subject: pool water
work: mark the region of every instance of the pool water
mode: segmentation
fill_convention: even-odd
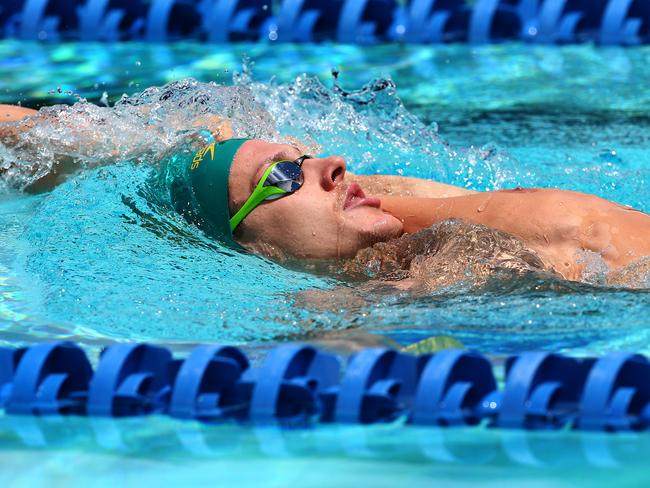
[[[504,482],[526,487],[549,486],[643,486],[647,475],[647,455],[650,439],[645,435],[582,434],[562,432],[519,432],[465,428],[459,429],[405,428],[399,425],[360,427],[322,427],[312,430],[283,430],[261,427],[208,426],[165,418],[106,420],[74,419],[52,422],[17,417],[11,430],[1,427],[4,466],[0,471],[0,480],[6,486],[50,486],[53,479],[71,486],[131,486],[145,481],[163,486],[237,486],[302,487],[367,485],[388,488],[404,482],[416,486],[503,486]]]
[[[412,175],[479,190],[524,186],[559,187],[588,192],[650,212],[649,163],[650,95],[643,84],[650,72],[649,48],[542,47],[513,44],[486,47],[446,46],[239,45],[47,44],[0,41],[0,101],[35,107],[85,98],[100,105],[117,103],[125,92],[133,101],[143,89],[177,81],[174,96],[205,96],[208,104],[219,101],[218,89],[206,82],[236,83],[242,95],[265,107],[281,133],[318,142],[326,151],[344,154],[351,172]],[[462,285],[423,296],[371,293],[362,300],[318,308],[303,299],[308,291],[345,289],[345,282],[228,251],[182,220],[166,203],[156,167],[128,160],[94,169],[84,169],[49,193],[29,196],[6,187],[0,190],[0,345],[22,345],[53,339],[74,339],[95,354],[103,345],[126,341],[151,341],[181,353],[198,342],[239,344],[254,356],[284,340],[320,339],[335,332],[340,340],[374,343],[391,340],[405,344],[434,335],[451,335],[469,347],[495,356],[532,349],[599,355],[616,350],[648,351],[650,329],[648,283],[637,283],[638,289],[606,288],[601,264],[594,258],[585,284],[558,284],[529,278],[495,281],[477,289]],[[19,485],[45,484],[48,474],[82,483],[135,482],[142,479],[205,481],[227,475],[224,482],[255,486],[260,472],[270,484],[316,486],[336,473],[344,487],[358,480],[391,487],[398,481],[468,484],[486,480],[513,480],[524,485],[543,484],[573,485],[582,482],[635,484],[643,472],[642,456],[627,456],[628,450],[648,453],[645,437],[580,434],[524,434],[476,429],[440,431],[389,427],[320,429],[284,433],[201,426],[160,419],[113,422],[101,436],[90,420],[72,419],[54,424],[4,418],[0,431],[0,447],[15,469],[0,469],[0,479]],[[531,442],[542,452],[540,461],[515,447]],[[459,459],[440,448],[441,442],[464,454]],[[202,451],[205,436],[218,447]],[[486,457],[468,455],[478,451],[493,453]],[[36,462],[36,471],[20,470]],[[182,461],[182,471],[171,469]]]

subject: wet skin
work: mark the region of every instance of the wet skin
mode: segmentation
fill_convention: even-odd
[[[580,279],[588,258],[584,251],[594,252],[603,259],[611,271],[616,271],[650,255],[650,215],[585,193],[553,189],[515,189],[496,191],[443,199],[391,197],[382,197],[382,208],[400,219],[404,225],[404,231],[411,233],[441,221],[453,218],[503,231],[521,239],[540,256],[546,265],[567,279],[574,280]]]
[[[543,259],[547,266],[568,279],[579,279],[585,266],[582,251],[590,251],[601,256],[612,272],[650,255],[650,217],[642,212],[586,194],[552,189],[519,189],[480,193],[425,180],[395,176],[358,176],[347,173],[344,159],[336,155],[304,161],[305,184],[298,192],[260,206],[249,215],[234,236],[247,248],[273,257],[317,258],[321,259],[350,257],[364,247],[424,228],[446,219],[459,219],[504,231],[521,239]],[[229,180],[231,211],[235,212],[249,196],[264,170],[275,159],[295,159],[303,153],[293,146],[253,140],[243,145],[235,158]],[[33,185],[35,191],[47,191],[76,167],[62,163],[54,167],[55,171]],[[38,111],[0,104],[0,122],[15,122],[34,115]],[[231,129],[221,118],[200,123],[214,126],[216,138],[232,137]],[[8,124],[9,140],[20,129]],[[382,198],[364,198],[366,193]],[[37,119],[26,119],[26,127]]]
[[[25,117],[34,115],[38,112],[33,109],[16,106],[12,105],[0,104],[0,122],[13,122],[21,120]]]
[[[259,205],[242,223],[235,233],[236,239],[247,248],[274,257],[284,257],[324,259],[352,257],[359,249],[402,235],[402,223],[396,218],[380,209],[380,201],[376,198],[366,198],[358,184],[350,182],[346,175],[346,163],[339,155],[305,160],[302,166],[304,177],[304,184],[296,193]],[[285,159],[294,160],[303,154],[299,149],[290,145],[269,143],[258,140],[252,140],[245,143],[235,155],[229,179],[230,210],[232,214],[238,210],[250,195],[265,170],[271,162]]]
[[[346,173],[345,161],[338,155],[304,161],[305,184],[300,190],[289,196],[262,204],[246,219],[236,235],[237,240],[252,250],[272,256],[323,259],[352,257],[359,250],[378,242],[386,241],[405,232],[412,233],[444,220],[457,219],[503,231],[520,239],[539,256],[548,268],[571,280],[580,280],[587,258],[584,251],[596,252],[613,272],[650,255],[650,216],[630,208],[588,194],[554,189],[518,189],[478,193],[416,179],[389,181],[389,177],[360,177]],[[236,156],[230,176],[231,211],[236,211],[250,194],[265,169],[272,160],[296,158],[302,154],[296,147],[254,140],[246,143]],[[362,198],[358,207],[350,203],[358,192],[364,197],[363,186],[375,198]]]

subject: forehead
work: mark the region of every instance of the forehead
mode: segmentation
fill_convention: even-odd
[[[268,160],[278,153],[283,152],[293,155],[299,151],[293,146],[286,144],[271,143],[259,140],[250,140],[243,144],[234,158],[232,167],[231,174],[236,174],[238,178],[252,177],[259,168],[261,164]]]

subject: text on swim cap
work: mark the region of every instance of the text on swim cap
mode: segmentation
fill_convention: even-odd
[[[211,156],[211,160],[214,160],[214,148],[215,144],[214,142],[206,146],[205,146],[198,151],[193,158],[191,166],[191,170],[196,170],[199,166],[203,160],[207,152],[210,151]]]

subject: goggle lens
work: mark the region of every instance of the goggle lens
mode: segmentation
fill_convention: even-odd
[[[264,182],[264,186],[275,186],[283,190],[288,193],[293,193],[302,187],[304,178],[301,166],[305,159],[310,159],[311,157],[305,155],[294,161],[280,161],[276,163]],[[280,194],[276,194],[265,198],[271,200],[279,198],[286,195]]]
[[[234,231],[244,218],[265,200],[274,200],[295,192],[302,187],[304,180],[304,176],[301,167],[304,160],[312,157],[304,155],[293,161],[283,160],[272,164],[265,174],[264,181],[259,181],[256,188],[236,214],[230,220],[230,224],[231,232]]]

